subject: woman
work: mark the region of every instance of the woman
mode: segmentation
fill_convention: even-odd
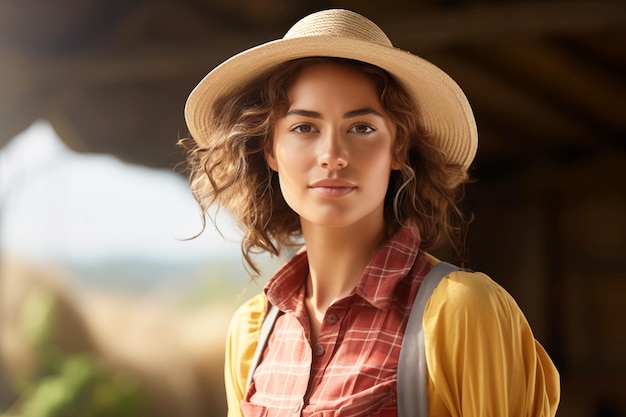
[[[189,150],[192,191],[204,210],[214,203],[231,211],[245,231],[241,249],[250,266],[257,272],[251,253],[261,250],[277,255],[289,248],[301,246],[297,253],[270,279],[263,292],[241,306],[232,319],[226,352],[225,381],[230,416],[280,416],[290,414],[325,416],[397,415],[396,397],[398,358],[412,303],[424,277],[438,260],[424,252],[441,244],[460,245],[455,235],[462,219],[457,203],[477,146],[476,126],[469,104],[459,87],[441,70],[418,57],[392,47],[385,34],[372,21],[347,10],[329,10],[311,14],[295,24],[283,38],[240,53],[211,71],[190,94],[186,107],[186,119],[193,139],[182,142]],[[448,274],[431,296],[423,318],[428,370],[428,411],[431,416],[554,416],[559,398],[558,373],[530,329],[521,311],[507,292],[483,274],[461,271]],[[281,311],[248,386],[246,380],[262,321],[271,304]]]

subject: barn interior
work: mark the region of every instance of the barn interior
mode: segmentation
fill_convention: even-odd
[[[46,120],[69,148],[78,153],[112,155],[127,163],[182,173],[178,167],[185,157],[175,142],[187,134],[182,110],[188,93],[210,69],[239,51],[282,36],[293,23],[309,12],[329,8],[348,8],[368,16],[383,28],[396,47],[413,52],[437,65],[454,78],[469,97],[479,128],[479,151],[470,173],[475,180],[466,187],[467,209],[474,218],[466,238],[471,268],[485,271],[515,297],[540,340],[559,368],[563,390],[558,417],[626,416],[626,398],[626,240],[626,0],[415,0],[362,1],[348,0],[175,0],[6,0],[0,4],[0,148],[38,120]],[[209,380],[203,373],[211,373],[214,382],[198,382],[197,407],[186,415],[224,415],[220,364],[195,369],[197,381]],[[0,378],[0,412],[13,409],[18,394],[8,378]],[[0,374],[7,374],[10,362],[0,355]],[[160,415],[165,406],[152,408],[151,415]],[[216,325],[208,317],[207,327]]]

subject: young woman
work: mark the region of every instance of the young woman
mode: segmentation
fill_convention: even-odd
[[[200,82],[187,101],[186,117],[192,138],[182,143],[189,149],[192,191],[205,211],[214,203],[231,211],[245,231],[241,249],[250,266],[255,269],[252,253],[261,250],[277,255],[286,249],[301,246],[295,255],[270,279],[263,292],[241,306],[232,319],[226,351],[225,377],[229,416],[394,416],[398,414],[396,398],[399,353],[412,304],[423,278],[438,260],[424,251],[442,244],[458,245],[455,235],[462,219],[457,203],[477,146],[476,126],[469,104],[459,87],[440,69],[414,55],[394,48],[383,32],[368,19],[347,10],[330,10],[311,14],[295,24],[283,38],[240,53],[217,67]],[[555,416],[559,395],[558,372],[534,337],[521,311],[507,292],[482,273],[459,271],[446,276],[429,299],[423,318],[428,372],[428,410],[430,416]],[[249,385],[246,380],[262,322],[271,304],[279,308],[280,313]]]

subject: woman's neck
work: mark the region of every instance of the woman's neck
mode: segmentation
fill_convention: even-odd
[[[309,266],[309,277],[307,281],[307,302],[319,312],[325,312],[326,308],[335,301],[348,295],[358,282],[365,267],[386,236],[383,219],[373,221],[366,219],[363,221],[345,228],[335,228],[321,227],[302,221],[302,228],[307,250]]]

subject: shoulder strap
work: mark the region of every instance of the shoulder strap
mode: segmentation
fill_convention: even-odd
[[[251,361],[246,383],[246,387],[250,386],[252,382],[252,377],[255,370],[258,365],[270,334],[271,334],[274,324],[280,312],[280,311],[275,305],[270,305],[270,308],[264,319],[260,330],[259,339],[253,356]]]
[[[424,336],[422,320],[426,304],[432,293],[443,278],[460,268],[445,262],[441,262],[433,267],[424,278],[417,292],[407,324],[399,358],[397,374],[397,391],[398,417],[428,417],[427,391],[427,369],[424,340]]]

